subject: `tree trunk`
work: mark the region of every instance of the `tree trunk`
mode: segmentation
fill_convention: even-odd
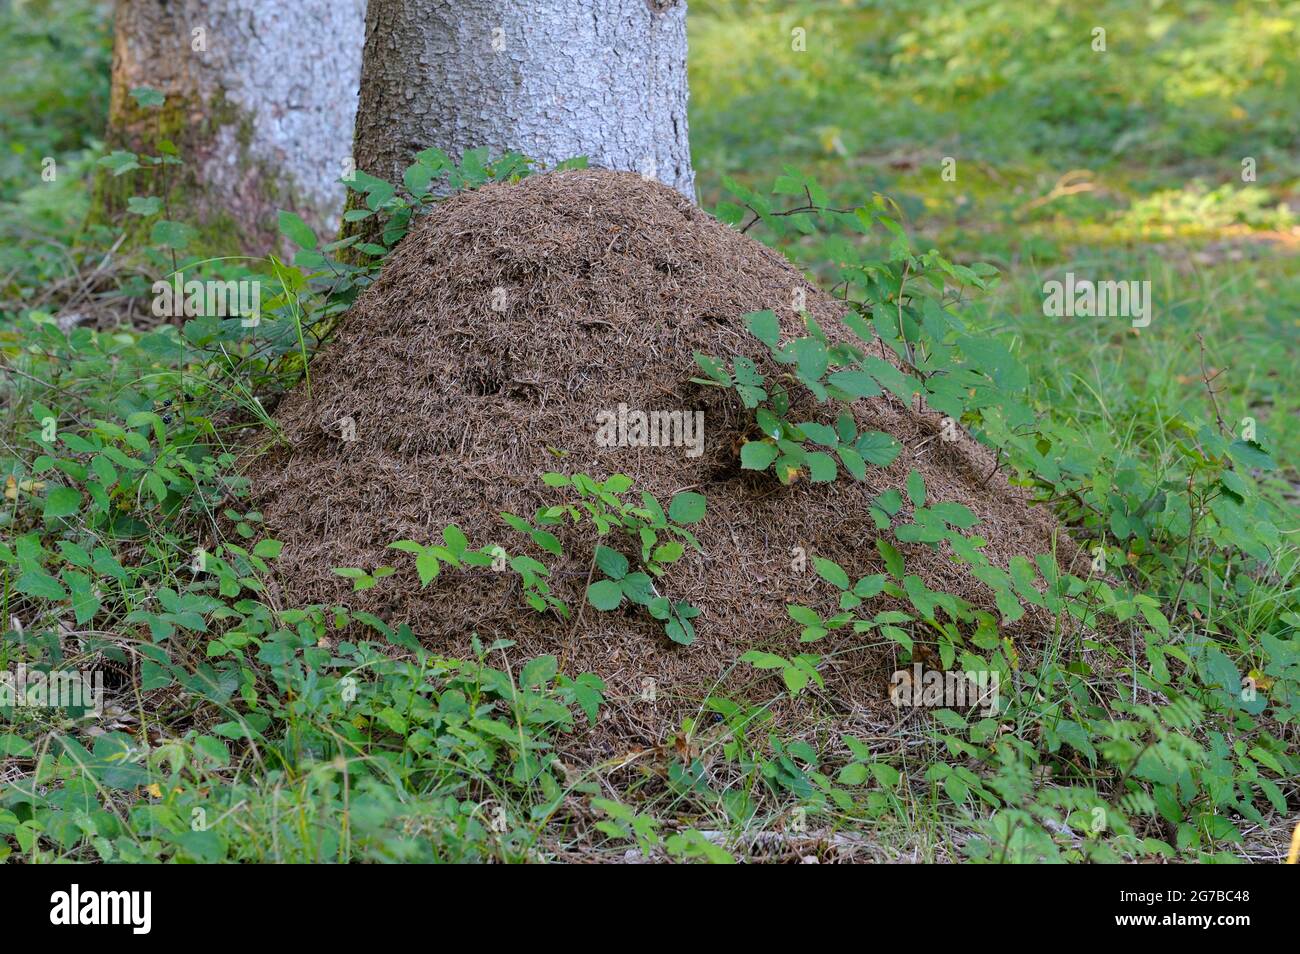
[[[652,176],[695,199],[687,129],[686,0],[373,0],[369,2],[355,147],[358,168],[394,183],[419,150],[438,146],[457,161],[465,150],[486,146],[493,156],[512,149],[548,165],[585,154],[592,165]]]
[[[185,165],[161,167],[169,178],[166,187],[142,185],[140,170],[117,178],[101,175],[96,187],[98,219],[114,220],[131,194],[167,194],[169,218],[196,221],[215,235],[225,230],[245,244],[267,248],[275,243],[277,208],[291,209],[318,226],[336,225],[346,192],[339,179],[347,171],[359,83],[365,0],[117,0],[111,93],[107,143],[110,148],[156,155],[160,139],[174,142]],[[130,93],[140,86],[155,88],[167,97],[162,108],[139,105]]]

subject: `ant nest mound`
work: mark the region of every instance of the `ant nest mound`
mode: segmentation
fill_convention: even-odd
[[[815,573],[815,558],[836,561],[853,580],[887,572],[878,537],[896,547],[908,576],[997,616],[994,594],[946,544],[900,543],[879,525],[872,502],[893,489],[902,521],[909,517],[908,477],[915,470],[923,479],[927,501],[960,503],[980,521],[972,529],[992,565],[1056,552],[1063,566],[1080,558],[1058,526],[1005,480],[988,451],[937,413],[888,392],[835,408],[809,399],[790,418],[834,425],[847,406],[857,433],[893,438],[892,462],[818,483],[803,471],[785,485],[771,472],[742,469],[739,448],[762,436],[734,390],[706,386],[693,354],[749,359],[772,381],[783,371],[743,317],[764,309],[775,314],[783,341],[809,334],[801,310],[817,322],[832,344],[856,340],[840,322],[848,307],[819,290],[781,255],[705,214],[668,187],[625,173],[575,169],[456,195],[416,224],[311,366],[310,381],[287,395],[273,414],[284,436],[247,461],[254,506],[262,511],[268,534],[285,544],[273,570],[283,606],[336,602],[411,627],[423,644],[449,654],[466,652],[471,636],[514,641],[516,659],[554,653],[569,674],[595,672],[615,705],[597,733],[618,735],[620,745],[661,742],[680,714],[714,693],[772,698],[781,687],[736,659],[755,647],[789,657],[809,651],[822,653],[826,689],[810,704],[878,710],[888,706],[889,674],[905,655],[877,632],[834,631],[825,641],[804,644],[786,605],[803,604],[829,617],[838,611],[840,593]],[[630,599],[603,613],[585,599],[588,582],[605,574],[593,561],[599,543],[639,564],[642,547],[617,530],[602,538],[590,520],[549,524],[562,556],[502,522],[505,511],[541,528],[537,511],[578,499],[575,488],[547,486],[548,472],[632,478],[627,500],[639,506],[643,490],[667,507],[678,493],[701,494],[708,509],[687,527],[698,541],[654,579],[654,593],[696,609],[690,646],[670,640],[665,621]],[[388,547],[397,540],[440,543],[445,525],[459,526],[473,548],[498,546],[546,565],[551,596],[566,603],[570,614],[533,609],[521,574],[485,566],[447,567],[423,587],[412,556]],[[359,593],[335,568],[395,566],[397,570]],[[1051,628],[1039,609],[1000,630],[1025,636]],[[907,605],[882,591],[867,599],[860,616]]]

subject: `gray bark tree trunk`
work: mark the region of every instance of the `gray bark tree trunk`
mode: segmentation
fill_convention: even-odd
[[[108,146],[155,153],[159,138],[175,141],[185,165],[173,181],[175,203],[197,212],[199,220],[216,227],[237,225],[242,235],[253,239],[274,236],[276,208],[289,208],[319,225],[337,224],[346,189],[338,180],[348,169],[360,76],[365,0],[116,0]],[[102,214],[112,215],[124,202],[123,189],[104,182],[98,191]],[[162,109],[141,108],[129,93],[139,86],[153,87],[168,97]]]
[[[494,156],[513,149],[548,166],[584,154],[591,165],[640,173],[666,183],[695,199],[687,129],[686,0],[369,0],[355,151],[358,168],[394,183],[419,150],[437,146],[457,160],[465,150],[486,146]]]

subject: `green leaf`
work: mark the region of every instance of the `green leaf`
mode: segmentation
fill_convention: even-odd
[[[97,165],[110,169],[115,177],[139,168],[138,157],[135,153],[123,150],[116,150],[109,155],[102,157],[97,161]]]
[[[1233,471],[1225,470],[1220,475],[1220,482],[1226,491],[1240,501],[1250,496],[1250,487],[1240,475]]]
[[[837,776],[837,783],[844,785],[859,785],[866,781],[868,774],[868,769],[866,764],[859,762],[855,762],[844,766]]]
[[[826,371],[829,363],[829,353],[825,344],[815,338],[809,337],[796,340],[789,346],[797,364],[799,376],[805,383],[818,381]]]
[[[818,575],[823,579],[842,590],[847,590],[850,586],[850,581],[846,573],[838,564],[833,561],[819,557],[814,557],[814,566]]]
[[[813,452],[806,455],[806,462],[809,469],[811,482],[830,482],[834,481],[838,473],[834,458],[823,452]]]
[[[778,448],[773,444],[763,441],[750,441],[742,445],[740,457],[742,469],[761,471],[766,470],[778,456]]]
[[[142,86],[131,89],[129,94],[137,103],[140,107],[159,107],[164,104],[165,98],[163,93],[153,88],[146,86]]]
[[[95,475],[105,487],[113,486],[117,481],[117,471],[105,456],[101,455],[90,462],[90,469],[95,472]]]
[[[602,611],[609,611],[615,609],[621,604],[623,597],[623,591],[617,583],[611,580],[601,580],[594,583],[588,588],[587,595],[588,602],[596,609]]]
[[[782,434],[782,426],[778,417],[773,413],[765,408],[756,411],[756,424],[765,437],[775,440],[780,438]]]
[[[283,547],[282,541],[271,539],[266,539],[258,542],[254,547],[252,553],[259,558],[271,559],[278,557]]]
[[[862,457],[855,449],[845,446],[841,446],[836,450],[847,471],[857,480],[865,480],[866,467]]]
[[[689,645],[695,640],[695,631],[689,620],[674,618],[665,625],[665,632],[672,641],[682,645]]]
[[[807,684],[810,678],[809,674],[803,670],[793,667],[789,667],[782,670],[782,678],[792,696],[798,695]]]
[[[56,487],[51,489],[47,497],[44,512],[45,518],[58,518],[72,515],[78,512],[81,502],[81,494],[75,489],[63,487]]]
[[[549,684],[556,674],[557,670],[557,661],[554,655],[544,655],[531,660],[524,665],[520,675],[520,686],[526,689],[538,688]]]
[[[128,199],[127,212],[143,216],[152,216],[162,209],[162,199],[156,196],[133,196]]]
[[[1272,459],[1257,443],[1240,440],[1235,440],[1229,447],[1229,452],[1238,463],[1247,468],[1256,468],[1262,470],[1273,470],[1276,465]]]
[[[699,352],[693,352],[693,357],[696,363],[712,380],[725,387],[730,387],[732,383],[732,377],[721,362],[714,358]]]
[[[431,550],[421,549],[416,556],[416,568],[422,586],[426,586],[437,577],[440,571],[440,565],[437,557]]]
[[[924,479],[918,471],[912,470],[907,477],[906,488],[908,498],[914,507],[919,507],[925,505],[926,493]]]
[[[426,193],[435,173],[435,169],[418,162],[407,167],[403,174],[403,183],[412,194],[418,196]]]
[[[889,573],[896,578],[901,579],[904,575],[904,562],[902,556],[892,544],[882,538],[877,538],[876,545]]]
[[[853,588],[853,594],[861,599],[871,599],[883,591],[886,581],[884,574],[874,574],[858,579]]]
[[[733,365],[736,391],[744,406],[751,409],[757,408],[760,403],[767,399],[767,393],[763,386],[765,380],[752,361],[744,356],[734,358]]]
[[[280,232],[302,249],[313,249],[317,247],[318,241],[314,232],[301,217],[294,213],[284,210],[279,210],[278,223]]]
[[[739,661],[748,663],[761,670],[769,670],[783,668],[788,665],[787,660],[780,656],[771,653],[755,650],[746,651],[741,657]]]
[[[880,396],[883,392],[874,379],[864,371],[847,370],[835,371],[828,376],[826,383],[858,398],[871,398]]]
[[[808,438],[818,444],[830,447],[838,446],[838,434],[835,428],[815,422],[803,422],[798,425],[798,429],[804,433]]]
[[[166,220],[160,220],[155,222],[151,230],[150,242],[154,245],[178,250],[184,248],[194,239],[196,232],[194,228],[184,223]]]
[[[745,325],[751,333],[770,348],[776,349],[779,342],[780,332],[780,325],[777,316],[770,310],[750,313],[744,316]]]
[[[865,461],[877,466],[885,467],[892,463],[901,451],[901,445],[892,437],[884,432],[876,431],[867,431],[860,435],[856,444],[855,448]]]
[[[634,603],[648,606],[654,601],[653,582],[649,575],[640,571],[630,573],[618,581],[621,591]]]
[[[653,563],[671,563],[681,558],[684,553],[684,548],[682,544],[676,541],[670,541],[657,547],[652,556]]]
[[[70,591],[75,618],[78,625],[83,625],[94,617],[100,608],[101,602],[94,592],[92,580],[89,575],[64,568],[61,574]]]
[[[397,734],[402,735],[406,734],[409,728],[408,720],[399,712],[391,706],[386,707],[375,713],[375,717],[392,731]]]
[[[605,480],[602,486],[607,491],[617,494],[622,494],[628,491],[633,485],[633,480],[630,476],[623,474],[613,474]]]
[[[887,787],[893,787],[897,785],[901,779],[901,775],[897,769],[883,763],[873,762],[870,766],[872,774],[881,785]]]
[[[68,595],[58,581],[53,577],[39,570],[33,569],[21,575],[15,583],[15,588],[19,591],[35,597],[53,601],[67,599]]]
[[[821,624],[821,619],[815,611],[808,607],[797,604],[788,604],[786,608],[788,615],[795,621],[805,626],[817,626]]]
[[[952,525],[966,530],[978,523],[978,519],[970,509],[963,505],[953,502],[941,502],[929,507],[930,512]]]
[[[673,497],[670,503],[668,516],[674,522],[683,526],[696,523],[704,517],[706,510],[706,500],[704,496],[698,493],[686,491],[678,494]]]
[[[714,211],[714,216],[727,225],[734,226],[739,224],[744,220],[746,210],[741,206],[734,203],[722,201],[717,204]]]
[[[902,400],[909,402],[918,388],[918,384],[915,379],[897,369],[886,361],[876,356],[867,356],[862,363],[864,368],[883,386],[895,394]]]
[[[443,538],[448,550],[458,557],[465,552],[468,547],[468,540],[465,534],[456,525],[452,524],[445,527],[443,531]]]
[[[1095,763],[1097,754],[1095,749],[1091,743],[1087,730],[1077,722],[1061,718],[1055,725],[1055,729],[1060,738],[1077,751],[1086,756],[1090,762]]]
[[[19,758],[30,758],[34,753],[33,747],[30,742],[15,734],[0,735],[0,756]]]
[[[1254,759],[1269,768],[1280,777],[1285,779],[1289,774],[1284,766],[1280,762],[1275,754],[1256,745],[1250,750],[1249,755]]]
[[[622,553],[604,546],[598,545],[595,552],[595,563],[607,576],[616,581],[621,579],[627,574],[629,567],[628,559]]]
[[[558,556],[563,556],[563,550],[562,545],[557,537],[547,531],[538,529],[531,532],[531,537],[537,545],[548,552]]]

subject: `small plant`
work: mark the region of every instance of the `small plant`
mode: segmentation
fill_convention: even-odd
[[[749,357],[734,356],[729,371],[719,359],[698,353],[693,356],[708,377],[691,379],[699,384],[735,389],[744,407],[755,412],[754,422],[763,438],[744,442],[740,450],[741,467],[762,472],[772,468],[782,483],[789,484],[805,471],[812,482],[833,482],[838,472],[835,458],[857,481],[865,478],[867,465],[888,466],[902,449],[892,437],[879,431],[858,432],[852,415],[840,413],[834,426],[809,421],[791,422],[791,387],[797,383],[812,393],[820,404],[832,399],[842,402],[881,395],[878,377],[896,384],[897,370],[880,359],[846,345],[831,345],[813,318],[805,319],[812,334],[780,346],[780,327],[774,312],[764,311],[745,315],[748,330],[768,347],[775,362],[791,368],[770,383]],[[825,451],[809,449],[808,444],[823,446]]]
[[[798,696],[811,680],[824,689],[825,682],[816,667],[820,661],[820,657],[812,654],[800,654],[788,659],[776,654],[755,650],[746,651],[740,658],[740,662],[748,663],[758,670],[780,670],[782,678],[791,696]]]
[[[548,472],[542,479],[550,487],[571,489],[579,495],[574,502],[540,509],[536,517],[540,524],[554,526],[569,522],[575,525],[590,521],[600,537],[613,536],[630,543],[641,570],[632,570],[629,558],[617,550],[599,543],[593,552],[592,570],[599,569],[605,578],[591,582],[586,591],[587,602],[600,612],[616,611],[625,601],[644,607],[653,618],[663,623],[666,635],[673,641],[687,646],[696,638],[692,620],[699,615],[699,609],[684,602],[671,600],[659,592],[656,580],[663,576],[668,566],[683,557],[685,543],[698,551],[702,548],[687,527],[703,520],[707,503],[701,494],[685,491],[672,497],[667,512],[651,494],[641,491],[639,506],[623,498],[632,490],[632,480],[624,475],[615,475],[602,482],[583,474],[569,475]]]
[[[596,823],[596,829],[614,839],[633,841],[643,857],[649,859],[657,851],[662,851],[670,858],[683,861],[701,860],[713,864],[734,864],[733,856],[695,829],[686,829],[663,838],[657,830],[662,823],[653,817],[636,811],[625,805],[610,799],[598,798],[591,801],[592,807],[604,814],[605,818]]]
[[[470,550],[465,534],[456,525],[448,525],[442,532],[444,545],[424,545],[412,540],[401,540],[389,545],[391,548],[414,555],[421,586],[427,586],[438,577],[442,565],[458,570],[472,567],[487,568],[495,572],[510,570],[518,575],[526,600],[533,609],[539,612],[553,611],[567,618],[569,611],[567,604],[553,594],[546,578],[550,575],[549,569],[541,562],[525,555],[510,556],[501,546],[492,545],[476,550]],[[544,540],[546,550],[558,554],[562,553],[557,541]]]
[[[380,566],[369,572],[361,568],[349,567],[335,568],[333,572],[337,575],[351,580],[353,584],[353,592],[360,592],[374,587],[383,579],[392,575],[396,570],[390,566]]]
[[[699,542],[686,527],[703,519],[706,504],[702,495],[686,492],[674,496],[666,513],[652,495],[642,491],[640,506],[624,498],[631,492],[632,480],[624,475],[614,475],[601,482],[583,474],[546,473],[542,479],[549,487],[572,489],[579,495],[574,502],[540,508],[534,516],[538,526],[513,513],[501,513],[504,524],[553,557],[565,555],[560,539],[545,527],[592,525],[600,538],[615,536],[634,545],[639,568],[634,571],[627,555],[599,542],[593,548],[591,572],[599,569],[603,578],[591,581],[585,590],[585,601],[602,613],[616,610],[626,601],[643,607],[653,618],[663,623],[666,634],[675,642],[689,644],[696,637],[692,620],[700,614],[697,607],[662,596],[656,582],[685,552],[686,544],[699,551]],[[527,555],[511,556],[498,544],[471,551],[464,533],[453,524],[444,529],[442,545],[427,545],[411,540],[396,541],[390,547],[414,555],[422,587],[436,579],[442,567],[486,567],[499,571],[509,568],[518,574],[528,603],[539,612],[551,610],[566,618],[571,614],[567,604],[552,593],[547,565]]]

